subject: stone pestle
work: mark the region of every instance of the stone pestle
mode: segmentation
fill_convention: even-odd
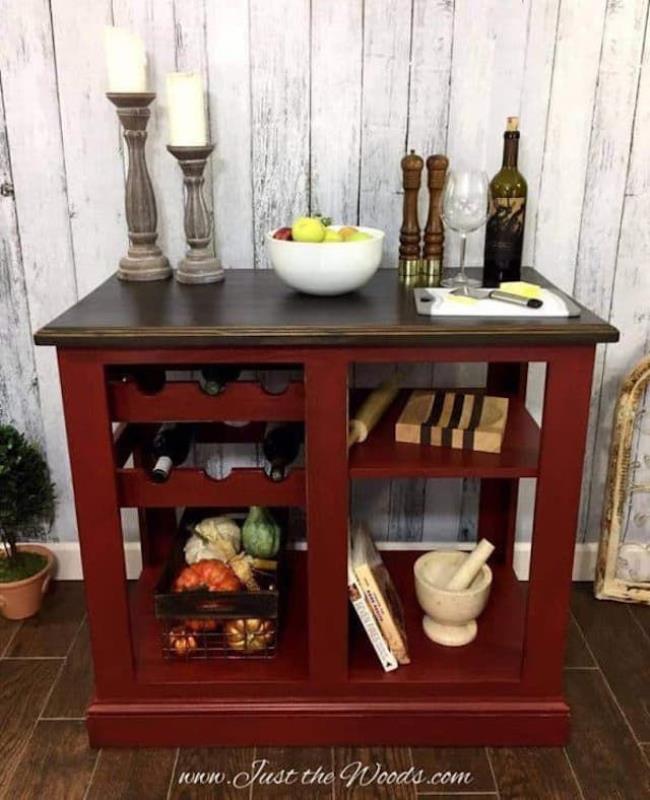
[[[482,539],[464,561],[451,578],[445,588],[448,591],[464,591],[469,587],[491,555],[495,548],[493,544],[486,539]]]

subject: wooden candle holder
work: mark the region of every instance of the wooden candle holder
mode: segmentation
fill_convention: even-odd
[[[428,286],[439,286],[441,277],[444,251],[444,229],[441,218],[440,203],[449,162],[445,155],[434,155],[427,158],[427,184],[429,192],[429,205],[428,216],[424,234],[421,273],[422,282]]]
[[[123,128],[128,150],[128,169],[125,193],[125,206],[129,240],[128,254],[119,261],[118,278],[128,281],[151,281],[169,278],[172,271],[168,260],[156,243],[157,235],[157,213],[154,193],[145,158],[146,127],[150,116],[149,106],[155,97],[155,93],[107,93],[107,98],[117,107],[117,113]]]
[[[204,172],[207,160],[214,148],[213,143],[200,146],[176,146],[170,145],[166,148],[179,162],[184,176],[185,196],[184,226],[186,238],[189,248],[185,257],[180,261],[175,274],[178,282],[195,284],[218,282],[224,280],[224,271],[214,254],[211,244],[212,232],[212,218],[207,208],[203,194]]]

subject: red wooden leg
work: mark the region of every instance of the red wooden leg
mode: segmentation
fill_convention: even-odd
[[[117,498],[111,428],[103,368],[95,351],[63,351],[58,352],[67,433],[71,464],[94,664],[95,688],[97,698],[117,696],[133,681],[133,659],[126,585],[122,529]]]
[[[486,538],[494,544],[496,549],[494,560],[500,563],[512,564],[514,550],[519,479],[482,479],[480,491],[478,534],[479,538]],[[488,365],[487,391],[492,394],[515,397],[524,403],[525,397],[528,364],[515,362],[512,363],[492,363]]]
[[[333,351],[317,353],[305,364],[306,406],[307,524],[308,558],[309,647],[310,677],[316,684],[342,683],[347,677],[348,629],[347,578],[348,478],[347,447],[347,362]]]
[[[543,424],[540,453],[540,469],[537,486],[527,613],[526,642],[522,679],[526,691],[557,696],[562,694],[562,678],[575,541],[580,499],[582,470],[591,391],[594,347],[560,348],[547,365]]]

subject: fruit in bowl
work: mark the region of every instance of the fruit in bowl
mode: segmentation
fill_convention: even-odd
[[[323,296],[343,294],[360,288],[367,283],[379,267],[382,255],[384,234],[381,230],[359,226],[328,225],[329,220],[321,217],[301,217],[295,220],[291,228],[282,227],[266,233],[267,249],[272,266],[280,278],[289,286],[304,293]]]

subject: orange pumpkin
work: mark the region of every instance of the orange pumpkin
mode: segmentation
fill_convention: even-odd
[[[230,566],[217,559],[206,559],[183,568],[174,581],[173,588],[175,592],[191,591],[203,589],[213,592],[229,592],[241,590],[241,583]]]
[[[197,643],[194,636],[185,632],[184,628],[173,628],[168,635],[169,646],[176,655],[181,656],[185,656],[197,649]]]
[[[213,619],[187,619],[185,623],[186,628],[194,632],[213,632],[217,630],[218,626],[217,620]]]

